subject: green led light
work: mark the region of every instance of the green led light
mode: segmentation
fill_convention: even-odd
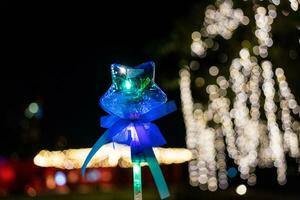
[[[130,81],[128,80],[126,80],[125,83],[125,87],[128,91],[129,90],[132,88],[132,85]]]
[[[134,189],[134,199],[137,200],[141,200],[142,198],[142,179],[141,170],[141,166],[139,162],[133,162],[133,177],[134,181],[133,179]]]
[[[147,78],[141,83],[141,86],[139,90],[141,92],[151,83],[151,79]]]

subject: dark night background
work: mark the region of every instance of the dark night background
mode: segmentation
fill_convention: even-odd
[[[156,81],[167,94],[170,99],[174,99],[180,108],[180,94],[177,82],[179,68],[191,59],[189,50],[191,41],[190,34],[195,30],[199,29],[203,21],[205,7],[214,2],[209,0],[201,1],[193,0],[189,1],[100,1],[96,3],[86,2],[23,2],[19,4],[12,4],[2,5],[2,19],[1,27],[2,53],[0,79],[1,98],[0,147],[0,157],[15,160],[31,160],[40,149],[59,150],[70,148],[90,147],[104,130],[99,127],[99,117],[105,114],[98,105],[98,99],[111,85],[110,68],[111,63],[120,63],[133,66],[149,60],[154,60],[156,64]],[[279,14],[283,21],[277,23],[274,29],[274,50],[270,50],[273,56],[272,61],[284,68],[291,88],[299,103],[300,97],[299,60],[299,31],[296,26],[300,28],[299,11],[290,14],[291,22]],[[291,160],[287,185],[279,187],[276,181],[276,169],[257,170],[258,182],[250,193],[254,199],[256,193],[267,193],[266,198],[272,199],[272,189],[278,193],[291,194],[291,199],[299,195],[299,175],[296,163]],[[175,113],[156,122],[168,142],[168,147],[185,147],[185,129],[180,109]],[[233,43],[236,50],[228,53],[229,61],[220,69],[226,74],[231,59],[240,48],[240,43],[243,37],[251,40],[251,34],[247,27],[241,27],[237,35],[234,34]],[[42,109],[41,119],[27,119],[23,113],[31,102],[38,102]],[[222,191],[215,193],[205,192],[201,193],[200,189],[189,187],[186,180],[187,193],[199,195],[203,193],[209,200],[222,196]],[[201,63],[201,68],[198,73],[204,73],[203,77],[207,76],[208,68],[218,55],[213,54]],[[228,51],[230,41],[223,41],[224,47],[219,51]],[[234,6],[241,7],[247,13],[247,2],[243,2]],[[296,54],[296,59],[289,59],[289,53],[292,49]],[[231,184],[235,185],[242,180],[234,180]],[[199,100],[206,99],[200,93]],[[234,189],[230,189],[227,194],[231,195]],[[180,198],[185,198],[183,191]],[[278,199],[285,197],[281,195]]]
[[[3,57],[6,63],[2,65],[2,90],[3,108],[3,138],[1,142],[1,152],[8,156],[13,152],[29,157],[40,148],[54,148],[57,142],[62,138],[68,142],[61,148],[80,147],[91,146],[101,131],[98,125],[98,119],[103,113],[98,104],[98,99],[109,87],[111,83],[110,68],[111,63],[121,63],[134,66],[148,60],[155,60],[157,67],[157,82],[164,78],[159,73],[170,71],[177,77],[178,66],[170,64],[163,66],[156,54],[148,48],[152,43],[151,48],[160,48],[165,41],[174,27],[174,21],[188,14],[191,5],[180,3],[158,3],[152,2],[134,3],[106,2],[102,4],[76,4],[65,5],[57,4],[20,6],[8,14],[7,35],[5,39],[7,46]],[[22,137],[20,122],[24,116],[24,110],[28,104],[36,101],[40,102],[43,106],[43,117],[39,124],[38,143],[26,144]],[[177,112],[180,130],[175,136],[167,137],[171,144],[184,146],[184,126],[179,114]],[[179,90],[167,92],[170,98],[175,98],[179,103]],[[171,135],[177,129],[170,126],[168,131]],[[165,118],[165,122],[171,121]]]

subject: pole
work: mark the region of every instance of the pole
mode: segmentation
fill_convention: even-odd
[[[140,162],[133,162],[133,177],[134,193],[134,200],[142,200],[142,182],[141,167]]]

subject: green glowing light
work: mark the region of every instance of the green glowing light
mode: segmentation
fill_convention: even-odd
[[[28,108],[29,112],[33,113],[31,114],[35,114],[39,111],[39,107],[37,103],[34,102],[30,104]]]
[[[133,170],[134,171],[134,175],[139,175],[141,172],[141,166],[140,168],[139,163],[134,163]]]
[[[125,83],[125,87],[128,91],[129,90],[132,88],[132,85],[130,81],[128,80],[126,80]]]
[[[141,92],[151,83],[151,79],[147,78],[141,83],[141,86],[139,90]]]
[[[134,189],[134,198],[135,200],[140,199],[142,199],[142,181],[141,170],[141,166],[139,162],[133,162],[133,177],[134,181],[133,179]]]

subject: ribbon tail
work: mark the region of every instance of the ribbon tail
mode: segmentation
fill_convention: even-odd
[[[92,158],[101,147],[105,144],[111,141],[114,136],[115,135],[119,133],[125,128],[127,127],[129,122],[127,121],[119,120],[121,121],[118,121],[114,124],[107,130],[103,133],[103,134],[97,141],[92,148],[85,160],[82,167],[81,171],[83,176],[84,176],[86,169],[86,168],[88,164]]]
[[[102,116],[100,119],[100,126],[103,128],[109,128],[115,124],[116,122],[120,120],[120,118],[116,116],[112,115],[107,115],[109,116]]]
[[[150,123],[150,127],[149,132],[151,132],[147,135],[149,135],[150,142],[151,140],[152,147],[156,147],[161,146],[165,144],[166,144],[166,140],[165,139],[160,131],[160,130],[154,123]]]
[[[86,168],[88,164],[92,158],[97,152],[104,144],[109,142],[110,141],[109,132],[110,132],[109,129],[105,131],[103,135],[99,138],[92,148],[85,160],[82,166],[81,172],[82,174],[82,176],[84,176],[86,169]]]
[[[144,153],[146,161],[148,164],[151,172],[153,176],[154,180],[159,192],[161,200],[162,199],[164,199],[170,196],[169,190],[160,167],[158,162],[152,149],[153,148],[148,148],[144,150]]]

